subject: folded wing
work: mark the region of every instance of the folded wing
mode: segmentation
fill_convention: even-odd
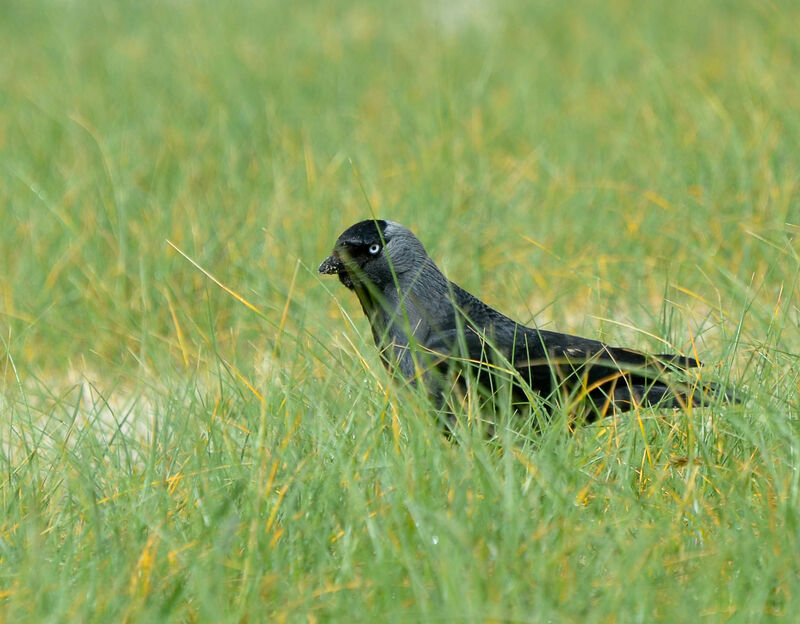
[[[661,407],[684,407],[689,404],[701,405],[711,388],[694,388],[684,380],[669,379],[669,373],[679,373],[702,365],[695,358],[672,354],[648,354],[628,348],[612,347],[600,342],[560,333],[538,330],[515,324],[512,331],[503,326],[483,332],[469,326],[437,333],[428,341],[427,348],[436,356],[435,365],[440,372],[464,374],[467,370],[485,391],[493,394],[501,386],[500,377],[512,378],[514,402],[530,401],[532,392],[548,398],[557,393],[567,400],[588,398],[602,415],[611,408],[623,411],[638,405],[657,405]]]

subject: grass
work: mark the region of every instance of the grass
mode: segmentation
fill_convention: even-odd
[[[800,408],[799,175],[800,131],[796,3],[629,3],[437,2],[230,3],[223,9],[207,2],[6,3],[0,26],[0,560],[0,622],[449,621],[770,621],[799,611]],[[562,414],[538,437],[512,422],[495,443],[466,426],[457,445],[442,438],[425,403],[382,370],[356,299],[314,271],[341,230],[371,212],[412,226],[450,278],[521,321],[660,352],[668,345],[707,361],[706,378],[732,382],[747,395],[742,405],[669,412],[642,410],[570,432]]]

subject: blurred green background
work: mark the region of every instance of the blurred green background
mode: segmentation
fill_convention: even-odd
[[[543,3],[234,3],[219,9],[204,3],[108,3],[102,6],[56,3],[9,3],[2,21],[2,204],[5,215],[2,286],[5,316],[21,359],[58,372],[81,353],[95,366],[132,366],[129,355],[158,359],[174,328],[165,304],[167,291],[192,315],[200,308],[209,281],[168,249],[168,238],[243,295],[280,310],[297,258],[308,268],[298,276],[300,309],[322,306],[313,271],[341,229],[371,213],[354,172],[359,174],[374,212],[413,228],[456,280],[525,320],[550,305],[554,320],[573,312],[567,329],[582,330],[585,313],[630,315],[638,300],[655,310],[672,279],[720,307],[720,273],[751,286],[771,307],[793,267],[774,268],[769,243],[783,245],[786,221],[797,223],[798,43],[790,25],[797,6],[740,3],[679,5],[588,2],[570,8]],[[213,313],[248,317],[220,321],[235,330],[251,324],[268,341],[258,322],[234,301],[222,297]],[[523,239],[532,238],[556,257]],[[722,308],[737,304],[723,295]]]
[[[0,620],[235,620],[336,618],[360,612],[396,618],[629,620],[659,617],[760,618],[797,611],[797,573],[799,272],[800,6],[795,2],[453,2],[64,2],[3,2],[0,31],[0,393],[4,519],[0,528]],[[704,430],[701,415],[653,416],[646,429],[627,421],[609,456],[602,427],[540,443],[553,452],[441,441],[422,406],[406,407],[379,367],[358,303],[334,281],[319,280],[315,270],[343,228],[374,214],[412,227],[450,278],[520,321],[642,348],[662,348],[661,339],[708,362],[711,375],[745,388],[751,402],[728,410],[727,428]],[[418,545],[421,517],[452,504],[452,515],[481,519],[438,553]],[[534,559],[490,545],[512,523],[517,546],[553,535]],[[704,491],[722,508],[744,510],[736,521],[721,514],[685,519]],[[558,488],[540,480],[542,499],[529,499],[530,475],[561,475]],[[167,240],[258,310],[245,306],[174,250]],[[381,504],[380,471],[407,498]],[[593,499],[584,492],[597,482],[625,484]],[[648,523],[653,542],[628,538]],[[169,482],[168,490],[152,499],[149,484]],[[434,473],[441,487],[413,489]],[[645,513],[636,507],[653,496],[661,502]],[[503,500],[507,523],[492,521]]]

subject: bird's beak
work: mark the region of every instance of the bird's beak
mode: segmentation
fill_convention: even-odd
[[[321,263],[318,270],[320,274],[339,274],[343,272],[345,268],[345,266],[343,262],[336,252],[334,252]]]

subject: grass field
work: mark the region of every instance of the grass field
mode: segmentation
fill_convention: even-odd
[[[0,622],[495,621],[499,622],[768,621],[800,612],[800,42],[797,2],[475,2],[113,2],[3,2],[0,45]],[[356,299],[334,280],[317,277],[316,268],[344,227],[373,213],[413,228],[450,278],[520,321],[640,348],[695,353],[707,363],[702,378],[733,384],[746,396],[742,405],[671,411],[640,410],[570,432],[563,413],[539,436],[511,423],[494,442],[465,425],[456,444],[445,441],[424,402],[382,370]]]

